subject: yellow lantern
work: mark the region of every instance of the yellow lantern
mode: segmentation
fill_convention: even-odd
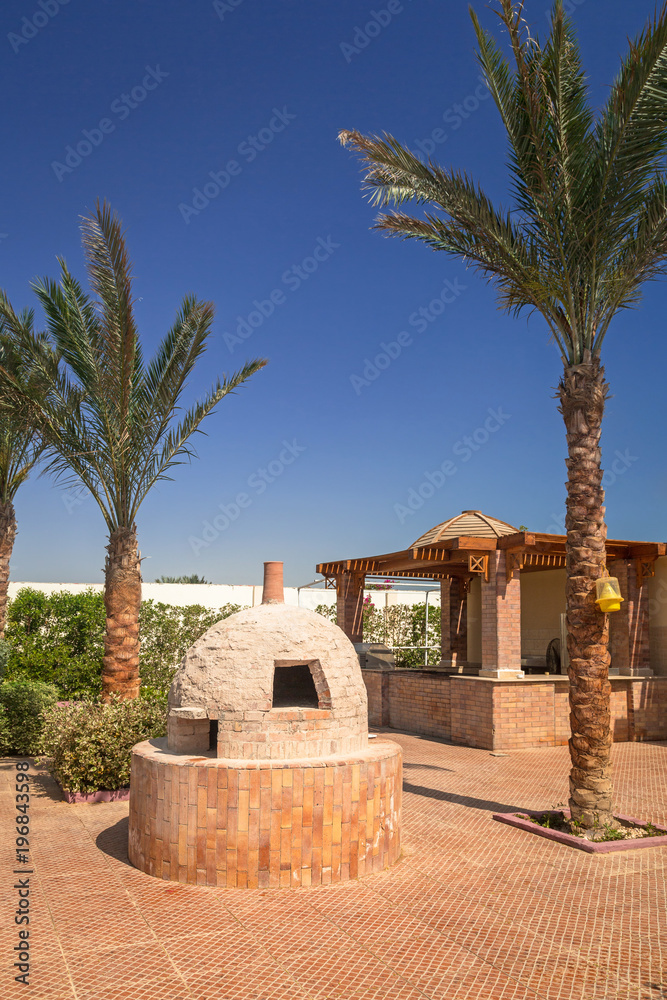
[[[620,610],[620,604],[624,599],[621,595],[619,583],[617,578],[606,575],[596,581],[596,604],[603,613],[612,612]]]

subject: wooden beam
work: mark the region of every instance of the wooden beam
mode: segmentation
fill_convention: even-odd
[[[467,536],[459,536],[450,540],[452,550],[473,551],[492,551],[496,549],[499,539]]]
[[[628,558],[641,559],[657,558],[667,554],[667,543],[633,543],[628,548]]]
[[[648,558],[640,558],[636,559],[636,567],[637,587],[641,588],[645,580],[655,576],[655,558],[650,557]]]
[[[362,559],[356,560],[345,560],[334,562],[317,564],[316,571],[324,576],[331,576],[340,575],[347,572],[356,572],[373,573],[375,564],[374,560]]]
[[[540,570],[564,568],[566,564],[566,557],[564,553],[542,552],[525,552],[523,556],[523,570]]]
[[[523,548],[513,548],[506,550],[505,556],[506,560],[506,579],[508,582],[513,578],[515,571],[521,571],[524,562],[525,552]]]
[[[624,547],[643,546],[647,545],[651,546],[664,544],[665,543],[653,542],[648,542],[640,540],[624,540],[612,539],[607,541],[613,545]]]
[[[452,561],[440,562],[417,561],[410,559],[398,561],[388,561],[385,563],[380,563],[376,572],[380,574],[384,573],[388,575],[395,571],[403,571],[414,572],[425,577],[430,577],[435,572],[447,572],[450,568],[454,568],[458,565],[467,565],[467,557],[465,563],[462,559],[460,563]]]
[[[519,549],[528,546],[535,546],[535,533],[522,531],[513,534],[500,537],[497,541],[497,549]]]
[[[524,569],[551,568],[564,565],[566,536],[532,532],[519,532],[497,539],[463,536],[444,540],[433,546],[426,546],[369,557],[339,560],[317,564],[316,571],[326,578],[348,572],[360,572],[376,575],[401,574],[431,579],[442,578],[448,575],[460,575],[462,570],[467,570],[468,553],[484,554],[497,548],[506,550],[521,549],[527,554],[561,557],[554,560],[525,560]],[[607,559],[654,559],[667,555],[667,543],[609,539],[606,543]]]
[[[316,565],[316,571],[324,575],[331,575],[348,571],[362,571],[370,573],[375,573],[374,566],[380,565],[381,561],[396,559],[400,557],[410,557],[410,550],[403,550],[403,551],[378,555],[373,557],[362,557],[355,559],[346,559],[324,562]]]
[[[565,542],[556,541],[556,542],[541,541],[537,539],[531,548],[536,552],[544,554],[554,553],[565,554],[566,550]]]
[[[445,579],[449,577],[463,577],[467,575],[467,564],[463,564],[444,566],[430,565],[422,567],[416,566],[410,570],[397,570],[381,574],[381,575],[424,580],[425,581]]]
[[[487,583],[489,579],[489,558],[488,553],[484,554],[475,554],[471,552],[468,555],[468,570],[470,574],[481,574]]]
[[[629,558],[627,546],[616,543],[612,542],[606,542],[605,546],[606,554],[608,559],[625,559]]]

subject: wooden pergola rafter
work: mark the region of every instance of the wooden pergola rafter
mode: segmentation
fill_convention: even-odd
[[[459,607],[475,577],[489,585],[490,574],[496,574],[501,552],[504,556],[504,576],[507,586],[518,585],[518,576],[526,573],[562,569],[566,567],[566,535],[520,531],[494,537],[463,535],[440,539],[436,543],[415,545],[405,550],[366,557],[325,562],[317,565],[317,570],[325,579],[325,586],[337,588],[338,621],[353,642],[361,642],[363,637],[363,594],[365,578],[369,576],[388,577],[440,582],[443,608],[447,605],[454,610],[448,642],[463,645],[465,610]],[[667,543],[658,543],[611,539],[606,542],[607,562],[622,560],[634,561],[633,573],[638,588],[655,573],[655,560],[667,553]],[[453,623],[458,614],[459,626]]]
[[[325,562],[317,565],[316,570],[329,581],[345,573],[413,578],[432,580],[488,574],[488,554],[497,550],[505,550],[507,571],[520,569],[525,572],[564,568],[566,556],[566,536],[523,531],[496,538],[460,536],[439,541],[436,545],[426,545],[376,556]],[[667,554],[667,543],[609,539],[606,544],[607,560],[635,559],[642,579],[653,575],[653,565],[656,559]]]

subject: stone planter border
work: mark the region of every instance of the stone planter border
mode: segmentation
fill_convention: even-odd
[[[664,831],[665,836],[659,836],[617,841],[593,842],[556,830],[549,829],[520,818],[514,813],[496,813],[491,817],[497,821],[562,844],[593,854],[599,854],[641,849],[652,847],[667,847],[667,828],[657,824],[653,825],[658,829]],[[569,818],[570,809],[554,810],[519,810],[525,814],[534,816],[559,815]],[[615,818],[623,822],[644,826],[645,821],[621,814],[615,814]]]
[[[106,790],[102,789],[87,793],[79,792],[73,792],[62,789],[63,796],[66,801],[71,804],[80,803],[92,803],[118,801],[127,801],[130,797],[130,787],[126,787],[116,790]]]

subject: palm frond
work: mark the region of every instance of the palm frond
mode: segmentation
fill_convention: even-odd
[[[6,503],[13,500],[19,488],[23,484],[46,449],[46,442],[33,418],[34,408],[28,405],[23,398],[24,387],[34,394],[44,391],[44,380],[40,379],[30,360],[21,348],[21,337],[28,336],[34,340],[36,350],[47,365],[50,373],[57,371],[58,359],[49,349],[45,336],[33,332],[34,316],[33,310],[24,310],[20,315],[15,312],[5,293],[0,290],[0,502]]]
[[[83,484],[98,503],[110,531],[133,524],[138,509],[151,486],[173,466],[195,454],[188,440],[223,397],[233,392],[267,362],[260,360],[247,363],[241,370],[216,382],[212,391],[178,418],[181,400],[193,372],[207,346],[214,315],[213,304],[186,295],[174,323],[151,362],[144,367],[132,311],[130,262],[120,222],[107,205],[98,205],[96,214],[83,222],[83,240],[93,297],[87,295],[61,259],[59,282],[44,277],[33,285],[46,317],[47,335],[34,334],[32,314],[16,315],[5,296],[0,295],[0,350],[5,341],[23,365],[0,358],[0,411],[17,405],[43,441],[42,466],[60,485]]]
[[[148,460],[144,464],[137,482],[134,504],[130,515],[134,517],[142,501],[156,482],[167,477],[166,473],[175,466],[193,458],[195,453],[190,441],[195,432],[203,433],[200,427],[203,421],[215,408],[224,397],[234,392],[252,376],[267,364],[266,359],[256,359],[247,363],[238,371],[218,381],[204,399],[198,402],[187,411],[177,425],[164,433],[160,439],[161,447],[153,449]]]
[[[383,137],[377,136],[364,136],[357,131],[341,131],[338,138],[342,145],[350,146],[360,154],[364,170],[364,190],[370,191],[369,200],[372,205],[381,206],[389,204],[399,205],[410,200],[423,203],[437,199],[439,192],[432,164],[426,165],[390,134],[384,133]]]
[[[631,44],[601,115],[596,130],[598,157],[597,197],[599,205],[618,228],[642,206],[644,193],[655,172],[663,168],[667,135],[667,3],[663,3],[660,10]]]
[[[139,407],[147,418],[150,412],[170,409],[206,348],[214,316],[213,304],[199,301],[193,296],[185,296],[174,323],[135,387],[133,401],[134,407]]]
[[[102,340],[103,377],[105,394],[116,397],[120,423],[125,419],[130,403],[133,375],[142,362],[133,311],[131,267],[120,220],[105,201],[101,206],[98,201],[94,216],[83,217],[81,222],[82,240],[90,286],[99,299],[100,329]]]
[[[44,449],[41,439],[22,421],[13,421],[0,416],[0,503],[6,503],[13,500],[19,488],[27,479]]]
[[[499,308],[516,312],[526,308],[540,311],[567,364],[580,363],[589,351],[598,353],[614,312],[638,303],[644,281],[665,274],[664,161],[667,150],[667,0],[630,48],[606,106],[597,117],[592,108],[573,21],[564,12],[562,0],[555,1],[547,40],[532,36],[524,17],[524,2],[499,0],[497,14],[509,40],[509,58],[471,11],[478,44],[478,61],[507,133],[511,208],[496,207],[478,184],[464,174],[415,157],[395,136],[343,131],[339,140],[360,154],[364,177],[362,186],[372,204],[399,209],[409,201],[422,208],[423,216],[412,216],[401,210],[379,216],[375,226],[388,234],[421,241],[467,263],[496,286]]]

